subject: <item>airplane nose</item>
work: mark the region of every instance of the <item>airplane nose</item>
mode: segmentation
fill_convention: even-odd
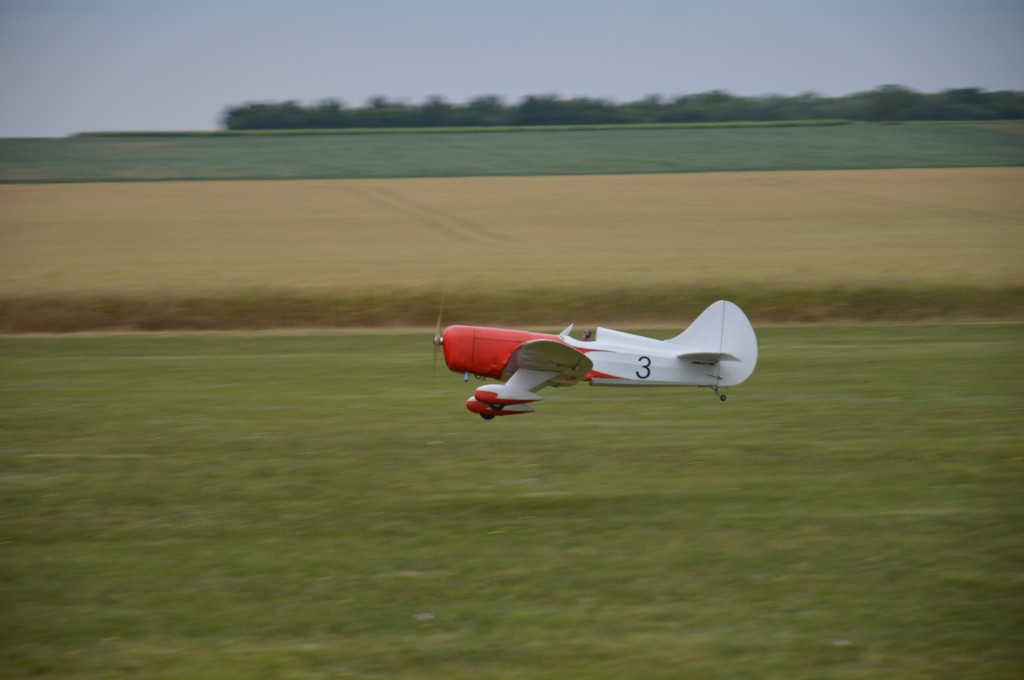
[[[440,335],[445,363],[451,371],[460,373],[472,370],[473,340],[473,328],[460,326],[450,326]]]
[[[436,376],[436,367],[438,354],[438,350],[444,346],[444,334],[438,329],[435,333],[433,340],[433,352],[432,371]]]

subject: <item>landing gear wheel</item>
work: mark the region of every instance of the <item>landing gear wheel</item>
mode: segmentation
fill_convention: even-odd
[[[493,410],[497,411],[501,411],[505,408],[505,404],[490,404],[490,406]]]
[[[495,416],[492,414],[480,414],[481,418],[485,420],[492,420]]]
[[[725,402],[727,398],[727,395],[723,394],[719,396],[719,397],[722,402]]]

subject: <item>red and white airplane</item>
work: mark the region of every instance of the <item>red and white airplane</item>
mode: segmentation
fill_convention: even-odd
[[[581,340],[571,337],[572,325],[556,335],[495,328],[453,325],[440,332],[440,317],[434,339],[435,357],[439,347],[443,348],[445,363],[451,371],[484,378],[503,380],[506,384],[487,384],[478,388],[467,402],[467,409],[489,420],[495,417],[534,412],[528,404],[544,399],[536,392],[545,387],[564,387],[586,382],[592,385],[648,386],[694,386],[711,388],[717,395],[720,388],[739,385],[754,372],[758,355],[757,339],[750,322],[738,306],[725,300],[713,303],[682,333],[665,341],[598,327],[594,338]]]

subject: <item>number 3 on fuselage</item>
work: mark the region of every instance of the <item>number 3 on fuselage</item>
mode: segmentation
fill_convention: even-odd
[[[442,346],[446,364],[451,371],[504,381],[506,384],[487,384],[477,389],[465,406],[485,418],[533,412],[530,403],[543,399],[537,392],[545,387],[564,387],[586,382],[592,385],[645,386],[689,386],[708,387],[716,391],[742,383],[754,372],[758,354],[757,340],[750,322],[739,307],[729,301],[718,301],[707,308],[685,331],[670,339],[660,340],[599,327],[593,340],[579,340],[571,337],[572,325],[557,335],[475,326],[451,326],[435,339],[435,346]]]

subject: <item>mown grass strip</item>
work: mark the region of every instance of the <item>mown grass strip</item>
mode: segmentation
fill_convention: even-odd
[[[706,390],[575,388],[546,391],[536,414],[485,423],[462,407],[475,385],[432,365],[429,333],[127,334],[0,338],[0,426],[3,432],[0,664],[4,678],[358,678],[362,679],[595,678],[978,679],[1020,678],[1022,522],[1024,323],[795,325],[761,328],[758,370],[722,404]]]
[[[798,288],[702,287],[611,289],[604,288],[514,289],[487,291],[462,291],[445,294],[446,319],[451,323],[510,324],[534,328],[575,322],[607,325],[617,323],[678,326],[687,323],[709,303],[721,298],[733,300],[746,310],[755,323],[776,322],[968,320],[1024,320],[1024,286],[987,287],[864,287]],[[429,326],[434,323],[443,292],[397,289],[327,293],[276,291],[248,291],[169,296],[118,294],[67,296],[26,295],[0,297],[0,333],[54,332],[58,333],[121,330],[152,331]]]

